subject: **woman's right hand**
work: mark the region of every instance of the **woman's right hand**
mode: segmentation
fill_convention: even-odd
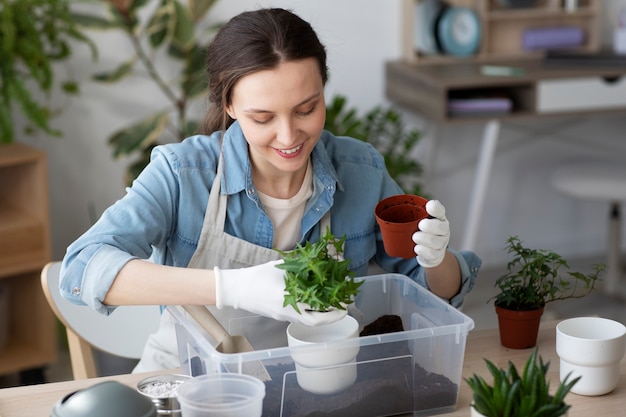
[[[236,269],[222,269],[215,267],[216,306],[220,308],[227,306],[240,309],[244,309],[254,313],[282,321],[298,322],[310,326],[316,326],[333,322],[342,318],[347,314],[346,310],[337,309],[326,312],[311,311],[309,306],[305,304],[298,304],[301,314],[291,306],[284,307],[285,285],[284,275],[285,271],[276,267],[283,260],[278,260],[251,267]]]

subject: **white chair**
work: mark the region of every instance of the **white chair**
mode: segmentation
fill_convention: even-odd
[[[554,172],[551,179],[552,184],[559,192],[578,198],[606,202],[608,206],[608,238],[607,269],[604,281],[604,289],[608,294],[623,298],[626,297],[623,278],[624,272],[621,257],[621,237],[622,221],[621,206],[626,200],[626,168],[622,163],[599,160],[601,161],[573,161],[560,165]]]
[[[147,337],[158,328],[160,313],[160,306],[120,306],[109,316],[102,315],[89,307],[76,305],[63,298],[59,291],[59,278],[61,262],[50,262],[42,268],[41,281],[43,291],[51,308],[61,322],[66,328],[71,362],[74,379],[82,379],[100,376],[97,370],[95,356],[98,350],[121,358],[140,359]]]

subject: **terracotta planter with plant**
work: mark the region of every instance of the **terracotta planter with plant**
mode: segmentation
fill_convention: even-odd
[[[507,369],[500,368],[485,358],[486,365],[494,380],[490,385],[484,378],[475,374],[465,380],[472,391],[472,416],[497,417],[527,417],[531,416],[556,417],[567,415],[570,405],[565,403],[565,398],[575,384],[579,381],[579,377],[571,379],[568,374],[559,385],[555,392],[551,394],[549,381],[547,377],[549,362],[545,364],[535,348],[522,370],[518,370],[514,364],[510,361]]]
[[[507,252],[514,257],[507,265],[507,273],[497,279],[495,284],[500,293],[493,297],[499,324],[501,344],[506,347],[520,349],[534,347],[536,343],[540,320],[546,304],[553,301],[584,297],[592,291],[600,275],[606,268],[604,264],[594,264],[592,272],[587,274],[571,270],[566,260],[556,253],[548,250],[525,248],[517,235],[508,239]],[[567,272],[567,276],[562,276],[562,272]]]

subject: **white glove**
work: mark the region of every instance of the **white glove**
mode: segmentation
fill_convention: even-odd
[[[238,269],[224,269],[214,268],[216,291],[216,305],[218,309],[228,306],[238,309],[244,309],[250,312],[282,321],[299,322],[305,325],[314,326],[331,323],[342,318],[347,314],[346,310],[333,309],[327,312],[310,311],[310,306],[304,303],[298,304],[301,314],[296,311],[292,306],[283,307],[285,291],[284,271],[275,266],[284,262],[282,259],[251,267]]]
[[[426,211],[433,218],[425,218],[418,223],[419,230],[412,235],[412,239],[415,244],[414,251],[417,256],[417,261],[422,267],[431,268],[438,266],[443,260],[446,252],[450,237],[450,230],[449,223],[445,215],[445,207],[437,200],[429,200],[426,205]]]

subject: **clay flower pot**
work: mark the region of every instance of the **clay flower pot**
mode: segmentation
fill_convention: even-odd
[[[543,307],[537,310],[521,311],[504,309],[497,306],[495,307],[498,320],[501,344],[506,347],[516,349],[524,349],[536,346],[537,338],[540,322],[544,309]]]
[[[418,230],[418,223],[423,219],[429,216],[425,207],[428,200],[419,196],[404,194],[389,197],[382,200],[378,203],[375,209],[375,214],[377,222],[381,229],[384,246],[386,253],[391,256],[409,259],[415,257],[414,248],[415,245],[412,239],[412,235]]]

